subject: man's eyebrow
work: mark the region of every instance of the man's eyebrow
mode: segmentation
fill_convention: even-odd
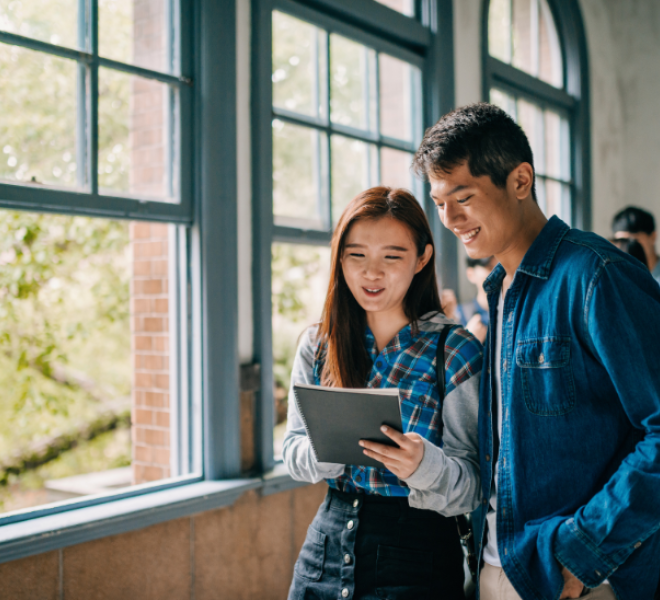
[[[446,194],[444,195],[447,196],[451,196],[456,193],[463,190],[468,188],[470,186],[464,185],[458,185]],[[430,197],[434,200],[436,199],[436,195],[435,197],[432,192]]]

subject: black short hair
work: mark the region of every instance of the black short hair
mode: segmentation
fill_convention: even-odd
[[[493,256],[489,256],[491,257],[473,259],[475,258],[466,257],[466,263],[468,268],[473,268],[479,266],[486,268],[490,265],[492,260],[493,260]]]
[[[646,254],[641,244],[633,238],[615,238],[610,240],[611,242],[621,250],[637,259],[644,264],[644,266],[648,268],[648,263]]]
[[[632,206],[628,206],[615,215],[612,222],[612,233],[625,232],[633,234],[640,233],[652,234],[655,230],[655,221],[652,214],[640,208]]]
[[[509,175],[520,163],[527,162],[534,168],[532,149],[523,130],[503,109],[489,103],[476,103],[459,108],[445,115],[434,125],[426,130],[423,140],[413,159],[413,171],[421,177],[448,172],[466,160],[471,174],[476,177],[488,175],[497,187],[504,188]],[[532,182],[532,197],[536,200],[535,180]]]

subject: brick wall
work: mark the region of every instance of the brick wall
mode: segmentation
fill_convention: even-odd
[[[170,477],[170,439],[168,262],[168,225],[134,221],[129,228],[133,258],[133,274],[131,284],[131,297],[133,372],[132,399],[133,483],[137,484]],[[131,130],[130,134],[131,156],[130,184],[131,192],[145,196],[165,198],[167,169],[166,158],[166,86],[159,82],[133,77],[131,84]],[[164,45],[164,3],[160,0],[134,0],[134,59],[136,64],[145,67],[162,69],[165,62]]]
[[[167,225],[142,222],[133,222],[130,227],[133,256],[133,273],[130,290],[133,367],[132,406],[133,482],[137,484],[170,476],[170,429],[169,364],[169,349],[168,252]]]

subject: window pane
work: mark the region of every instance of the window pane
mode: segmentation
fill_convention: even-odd
[[[79,0],[0,0],[0,30],[58,45],[70,47],[79,47],[78,30],[78,16]]]
[[[0,273],[0,379],[3,391],[0,401],[0,482],[0,511],[8,511],[125,487],[190,472],[192,463],[174,462],[172,449],[181,450],[174,432],[180,424],[170,392],[170,379],[176,362],[170,350],[170,322],[175,322],[178,294],[171,274],[175,225],[120,221],[0,210],[0,253],[4,265]]]
[[[546,145],[545,156],[545,172],[550,176],[567,181],[570,180],[570,154],[569,131],[568,121],[552,111],[545,111],[545,141]]]
[[[325,134],[310,128],[294,125],[275,119],[273,125],[273,207],[276,223],[282,225],[316,228],[323,228],[325,213],[324,209],[327,185],[326,165],[327,143]]]
[[[489,8],[489,20],[488,27],[489,51],[490,55],[506,63],[511,63],[511,0],[491,0]]]
[[[0,114],[0,135],[2,152],[0,156],[0,178],[22,182],[31,182],[69,187],[77,185],[79,159],[76,135],[77,109],[76,97],[78,64],[74,61],[63,59],[15,46],[0,44],[0,86],[3,98]]]
[[[390,8],[407,16],[412,17],[414,16],[414,0],[375,0],[378,2]]]
[[[293,361],[300,336],[308,327],[319,321],[327,291],[330,268],[330,249],[326,247],[284,244],[275,243],[272,247],[272,299],[273,313],[272,318],[276,424],[274,436],[274,453],[276,458],[281,457],[282,441],[286,428],[287,398]]]
[[[569,186],[552,180],[545,180],[545,213],[548,217],[556,215],[569,224],[571,223],[571,195]]]
[[[398,188],[404,188],[410,191],[413,191],[413,181],[410,168],[411,166],[413,155],[409,153],[387,148],[382,148],[380,156],[381,162],[381,181],[382,185]]]
[[[533,153],[534,165],[537,173],[545,174],[545,153],[543,123],[543,112],[538,106],[524,100],[517,100],[517,120],[527,136]]]
[[[536,0],[513,0],[513,65],[518,68],[530,74],[536,75],[534,68],[534,58],[533,53],[536,49],[537,35],[538,32],[532,30],[532,24],[536,22],[532,19],[532,13],[536,8]]]
[[[539,78],[554,86],[559,88],[563,87],[563,64],[559,39],[555,24],[553,18],[546,0],[539,0],[539,65],[538,74]]]
[[[375,146],[341,136],[335,135],[331,137],[332,163],[332,209],[333,221],[337,222],[348,203],[359,193],[377,182],[377,152]]]
[[[421,84],[421,75],[418,69],[405,62],[381,53],[379,59],[380,105],[380,131],[383,136],[412,141],[413,128],[412,123],[415,110],[413,99],[418,95],[418,91]]]
[[[376,126],[375,118],[377,113],[376,106],[375,72],[376,52],[362,45],[337,35],[333,34],[331,38],[331,118],[333,122],[357,128],[375,130]]]
[[[307,23],[275,11],[273,15],[273,49],[272,64],[273,104],[278,107],[313,116],[323,116],[325,102],[326,76],[326,33]]]
[[[171,93],[168,85],[152,80],[102,68],[99,71],[99,187],[102,192],[110,194],[128,194],[172,202],[174,184],[169,145],[172,141],[172,134],[169,129],[171,106]]]
[[[514,97],[500,90],[492,88],[490,91],[490,102],[495,105],[500,107],[505,111],[515,120],[517,119],[516,102]]]
[[[146,68],[163,71],[171,71],[172,44],[170,39],[172,27],[169,23],[171,7],[170,0],[98,0],[99,20],[99,54],[104,57]]]

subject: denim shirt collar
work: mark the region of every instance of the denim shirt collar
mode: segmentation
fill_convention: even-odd
[[[534,277],[547,280],[550,275],[552,264],[559,245],[569,230],[569,226],[556,216],[553,216],[546,224],[528,250],[517,270]],[[490,293],[499,289],[506,274],[503,266],[499,263],[485,281],[483,285],[486,292]]]

